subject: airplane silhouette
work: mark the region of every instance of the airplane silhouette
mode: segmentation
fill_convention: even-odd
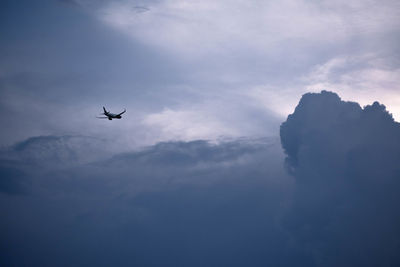
[[[123,118],[120,116],[127,111],[126,110],[125,108],[124,111],[118,114],[114,114],[108,111],[107,111],[105,107],[103,107],[104,113],[101,113],[101,115],[105,115],[107,117],[98,117],[96,118],[102,119],[106,119],[110,120],[115,119],[119,119]]]

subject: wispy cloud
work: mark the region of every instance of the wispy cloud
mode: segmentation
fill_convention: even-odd
[[[366,55],[341,57],[334,58],[323,64],[315,66],[309,75],[304,78],[306,85],[306,89],[310,91],[316,91],[324,89],[335,91],[339,93],[347,99],[360,102],[363,105],[371,104],[371,99],[385,103],[389,111],[394,114],[395,119],[400,120],[400,98],[396,96],[400,91],[400,68],[397,66],[391,66],[377,54],[364,54]]]
[[[394,1],[353,1],[317,2],[287,0],[278,2],[218,1],[199,1],[189,2],[170,0],[151,3],[151,11],[136,17],[134,7],[137,1],[118,1],[99,6],[96,12],[100,19],[108,24],[138,40],[148,44],[170,50],[176,53],[191,57],[201,57],[209,53],[230,53],[250,49],[254,52],[272,56],[286,42],[296,42],[300,45],[309,44],[328,45],[333,42],[338,43],[344,43],[355,37],[362,38],[366,36],[396,30],[400,24],[397,18],[399,14],[399,5]]]

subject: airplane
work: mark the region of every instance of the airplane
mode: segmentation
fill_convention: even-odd
[[[96,118],[102,119],[106,119],[110,120],[115,119],[119,119],[123,118],[120,116],[127,111],[126,110],[125,108],[124,111],[118,114],[115,114],[111,113],[104,108],[106,107],[103,107],[104,113],[100,114],[103,115],[107,116],[105,117],[98,117]]]

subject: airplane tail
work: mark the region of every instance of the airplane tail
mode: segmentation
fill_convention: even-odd
[[[108,113],[103,105],[104,114],[107,114]]]

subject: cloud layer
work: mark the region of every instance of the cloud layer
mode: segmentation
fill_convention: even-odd
[[[3,215],[0,224],[0,264],[24,266],[85,266],[89,265],[150,266],[229,266],[236,265],[267,266],[391,266],[399,264],[400,216],[398,210],[400,183],[400,127],[382,105],[376,102],[362,109],[358,103],[342,101],[336,93],[325,92],[304,94],[295,110],[281,126],[281,144],[275,138],[257,139],[236,139],[214,143],[202,140],[193,141],[162,142],[136,151],[120,152],[110,149],[113,145],[102,139],[80,136],[44,136],[31,138],[2,150],[0,154],[0,211]]]
[[[283,254],[285,242],[277,221],[281,213],[280,205],[291,188],[291,181],[281,167],[283,157],[277,140],[237,140],[214,145],[204,141],[160,143],[140,151],[111,155],[106,159],[95,159],[90,164],[85,157],[70,159],[70,149],[83,156],[97,154],[103,149],[100,141],[92,138],[47,136],[27,140],[10,148],[2,157],[0,192],[0,208],[3,218],[0,224],[1,242],[1,264],[25,266],[39,265],[76,266],[92,265],[101,266],[117,265],[122,266],[173,266],[180,265],[191,266],[249,264],[256,266],[275,263],[280,260],[274,256]],[[98,151],[74,145],[86,143],[94,143]],[[18,171],[24,172],[23,181]],[[60,160],[68,163],[60,166]]]

